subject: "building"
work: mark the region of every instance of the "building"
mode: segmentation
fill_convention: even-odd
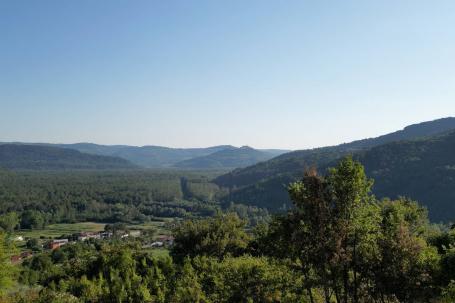
[[[111,232],[100,232],[99,234],[101,239],[107,239],[112,237],[113,235],[113,233]]]
[[[11,259],[11,263],[15,264],[19,263],[25,259],[29,258],[29,257],[33,256],[33,253],[29,251],[25,251],[27,252],[23,252],[19,255],[15,255],[11,256],[10,261]]]
[[[162,242],[164,246],[165,245],[168,246],[172,246],[174,242],[174,238],[173,236],[163,235],[158,235],[156,239],[157,242]]]
[[[48,243],[48,248],[54,250],[60,248],[60,247],[69,243],[68,240],[69,239],[55,239]]]
[[[86,232],[81,232],[78,236],[78,241],[84,241],[90,239],[101,239],[101,235],[100,233]]]

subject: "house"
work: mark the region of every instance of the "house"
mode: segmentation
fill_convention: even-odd
[[[59,248],[64,245],[68,244],[68,239],[55,239],[48,243],[48,248],[54,250]]]
[[[101,239],[101,235],[99,233],[87,232],[81,232],[78,236],[78,241],[84,241],[90,239]]]
[[[112,237],[113,235],[113,233],[111,232],[100,232],[99,235],[101,239],[107,239]]]
[[[160,235],[156,237],[157,242],[162,242],[164,246],[165,245],[168,246],[172,246],[174,242],[174,237],[172,236],[164,235]]]

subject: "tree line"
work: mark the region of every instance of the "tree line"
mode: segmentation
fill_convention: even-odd
[[[437,226],[429,223],[426,210],[413,201],[404,198],[378,201],[371,193],[372,180],[367,178],[361,165],[351,158],[345,158],[325,176],[320,175],[313,169],[308,170],[302,179],[289,185],[289,193],[294,205],[293,209],[251,229],[247,227],[248,222],[234,213],[219,213],[214,217],[185,220],[172,231],[175,240],[169,257],[155,257],[151,251],[143,250],[136,242],[122,243],[87,242],[40,254],[24,262],[16,276],[16,283],[33,286],[40,285],[42,290],[31,289],[28,293],[18,292],[9,295],[5,300],[16,302],[222,302],[230,303],[249,302],[359,303],[374,302],[383,303],[406,302],[455,302],[455,230],[449,226]]]

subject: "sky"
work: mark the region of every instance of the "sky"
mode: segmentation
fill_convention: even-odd
[[[337,144],[392,132],[410,124],[455,115],[455,1],[359,1],[303,1],[236,0],[216,1],[106,0],[50,1],[0,0],[0,141],[46,142],[59,143],[91,142],[103,144],[156,145],[176,147],[202,147],[222,144],[247,145],[259,148],[301,149]]]

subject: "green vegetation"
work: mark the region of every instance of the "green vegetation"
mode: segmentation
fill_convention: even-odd
[[[6,290],[8,290],[13,284],[13,280],[15,273],[15,268],[11,264],[9,258],[11,251],[12,247],[8,240],[7,236],[4,232],[0,231],[0,302],[1,300],[1,296],[5,294]]]
[[[246,228],[248,222],[231,213],[219,214],[212,218],[184,220],[173,228],[175,242],[168,257],[166,250],[142,249],[141,242],[147,239],[121,240],[115,237],[112,241],[95,240],[66,245],[57,250],[40,253],[18,265],[17,283],[30,287],[29,291],[11,291],[3,296],[5,302],[179,302],[231,303],[246,302],[358,303],[369,302],[394,303],[454,302],[455,298],[455,230],[448,226],[434,226],[429,223],[426,210],[414,202],[406,199],[378,201],[371,193],[372,180],[368,179],[362,165],[351,158],[345,158],[325,176],[321,176],[313,169],[309,169],[301,180],[290,184],[288,190],[295,207],[287,213],[274,217],[270,222],[257,225],[253,231]]]
[[[208,155],[215,152],[225,149],[234,148],[233,146],[226,145],[203,148],[172,148],[157,146],[145,146],[141,147],[121,145],[107,146],[109,145],[101,145],[86,143],[78,143],[76,144],[61,144],[56,146],[77,150],[84,153],[99,155],[120,157],[129,161],[139,166],[149,168],[168,168],[181,161],[189,159]]]
[[[56,146],[78,150],[81,152],[92,154],[121,157],[139,166],[149,168],[168,168],[173,167],[199,169],[212,169],[241,167],[262,161],[265,157],[269,159],[289,151],[283,150],[246,150],[228,145],[224,145],[205,148],[172,148],[157,146],[145,146],[141,147],[121,145],[117,145],[111,146],[86,143],[78,143],[76,144],[61,144]]]
[[[293,205],[286,191],[286,185],[297,180],[305,169],[314,166],[321,172],[325,172],[328,167],[336,165],[340,158],[350,153],[364,165],[368,176],[375,178],[376,182],[372,192],[379,197],[390,197],[395,198],[402,195],[418,200],[429,209],[430,218],[434,221],[448,221],[453,219],[455,194],[453,183],[455,179],[455,155],[452,151],[455,147],[455,132],[446,132],[455,129],[455,119],[447,118],[409,127],[401,131],[377,138],[364,140],[336,146],[288,153],[268,161],[243,169],[239,169],[227,174],[217,177],[214,182],[220,186],[229,189],[229,194],[223,198],[224,202],[232,201],[243,204],[253,205],[275,211],[287,209]]]
[[[228,148],[205,156],[194,158],[176,163],[174,166],[179,168],[192,169],[214,169],[229,168],[231,169],[244,167],[252,165],[262,161],[265,161],[270,159],[277,155],[276,153],[268,152],[254,149],[247,146],[239,148]]]
[[[15,235],[19,235],[28,238],[54,238],[59,237],[63,235],[68,235],[77,233],[82,232],[96,232],[104,230],[105,224],[101,223],[87,222],[83,222],[79,223],[57,224],[52,224],[47,226],[43,229],[37,229],[21,230],[14,232]]]
[[[69,223],[89,221],[102,222],[146,222],[157,217],[176,217],[209,216],[215,214],[219,209],[219,205],[216,201],[218,195],[223,192],[215,185],[209,182],[212,173],[205,175],[196,172],[152,171],[132,171],[112,171],[106,172],[84,171],[62,172],[21,172],[0,174],[0,214],[15,213],[20,217],[20,228],[33,229],[43,229],[46,225],[56,223]],[[6,218],[0,216],[0,226],[4,225]]]
[[[107,169],[131,169],[136,167],[124,159],[116,157],[85,154],[74,150],[50,146],[18,144],[0,144],[0,167],[8,169],[21,170],[70,170]]]

